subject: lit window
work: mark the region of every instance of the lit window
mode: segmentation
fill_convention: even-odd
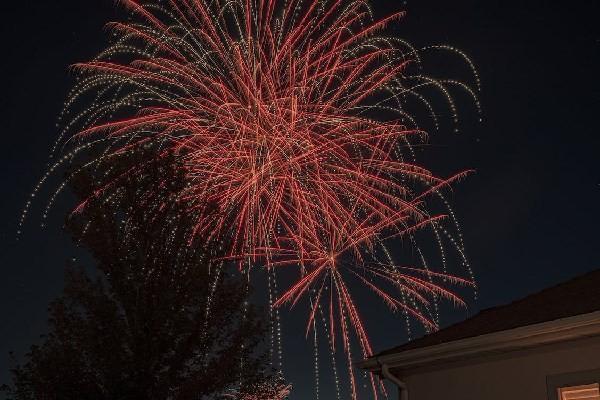
[[[558,389],[558,396],[559,400],[600,400],[600,386],[597,382],[593,384],[583,385],[576,386],[564,387]]]

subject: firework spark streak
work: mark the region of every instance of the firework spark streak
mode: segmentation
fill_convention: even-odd
[[[437,301],[445,298],[462,305],[462,300],[441,283],[472,285],[472,280],[451,276],[445,269],[448,242],[468,271],[462,240],[452,209],[436,214],[427,207],[434,199],[448,205],[441,192],[465,173],[441,179],[414,161],[411,146],[425,136],[405,106],[411,98],[437,119],[431,102],[419,91],[428,87],[437,90],[449,104],[447,108],[455,119],[456,107],[446,87],[455,86],[474,96],[473,90],[458,81],[433,79],[420,73],[421,52],[399,39],[379,36],[386,26],[402,17],[401,12],[376,21],[365,1],[339,0],[189,0],[147,1],[121,0],[131,15],[130,21],[109,24],[114,43],[92,61],[73,66],[80,76],[65,107],[66,129],[56,144],[72,146],[48,173],[90,149],[101,148],[99,155],[82,166],[83,171],[127,159],[130,153],[142,147],[156,159],[174,155],[184,169],[187,185],[176,200],[185,204],[193,225],[189,237],[220,241],[241,269],[264,265],[268,270],[297,268],[301,278],[273,302],[274,307],[309,296],[312,302],[306,334],[321,320],[334,350],[339,335],[348,360],[352,397],[358,396],[351,364],[351,332],[357,340],[363,358],[372,354],[371,344],[348,283],[349,278],[366,287],[393,311],[412,317],[429,329],[437,328]],[[149,163],[141,161],[116,175],[108,174],[99,187],[73,212],[81,212],[91,200],[118,195],[117,188],[131,176],[143,174]],[[398,236],[415,245],[422,261],[420,267],[401,267],[395,264],[384,242]],[[428,229],[440,249],[442,271],[431,271],[417,243],[416,232]],[[472,69],[472,63],[459,51],[443,46],[428,49],[455,51]],[[63,182],[50,201],[65,187]],[[446,220],[456,229],[445,228]]]

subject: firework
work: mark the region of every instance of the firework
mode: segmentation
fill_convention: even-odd
[[[291,385],[287,385],[279,379],[272,379],[260,384],[251,385],[251,387],[225,394],[223,397],[235,400],[284,400],[288,398],[291,390]]]
[[[446,87],[457,86],[475,97],[469,86],[450,80],[438,80],[425,76],[420,69],[421,52],[399,39],[379,36],[386,26],[403,16],[399,12],[376,22],[365,1],[341,0],[191,0],[145,1],[121,0],[131,15],[130,21],[108,24],[114,42],[93,61],[75,65],[79,78],[67,102],[63,118],[68,122],[57,144],[73,146],[48,172],[93,148],[99,155],[85,162],[81,170],[98,169],[117,160],[127,160],[131,153],[142,149],[154,159],[175,157],[188,182],[176,199],[163,199],[183,203],[192,225],[188,236],[191,244],[196,237],[222,242],[230,259],[248,273],[251,266],[264,266],[269,270],[296,267],[301,278],[271,303],[276,307],[308,296],[312,302],[306,333],[321,319],[326,327],[333,350],[336,335],[341,335],[349,366],[353,397],[357,393],[350,363],[350,332],[357,338],[363,357],[372,354],[370,342],[347,282],[349,278],[368,288],[392,310],[418,319],[428,330],[437,328],[437,299],[445,298],[460,304],[462,300],[442,284],[472,284],[472,280],[451,276],[445,271],[447,241],[458,255],[460,262],[468,269],[460,232],[445,229],[445,218],[456,229],[457,224],[451,209],[437,214],[428,207],[434,199],[448,205],[441,192],[465,173],[442,179],[414,161],[412,146],[426,137],[405,105],[413,99],[438,121],[432,104],[421,92],[428,87],[436,89],[449,104],[447,108],[456,119],[456,107]],[[150,163],[142,160],[115,174],[106,174],[97,189],[73,211],[80,212],[91,201],[111,196],[129,177],[143,174]],[[415,246],[422,261],[420,267],[398,267],[385,243],[399,236]],[[417,242],[416,231],[428,229],[440,249],[442,270],[431,272]],[[455,51],[472,68],[472,63],[459,51],[442,46],[427,49]],[[50,201],[64,188],[64,182]]]

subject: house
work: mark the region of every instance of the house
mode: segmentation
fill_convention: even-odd
[[[466,320],[384,352],[358,363],[359,368],[374,372],[395,383],[398,387],[401,400],[574,400],[600,400],[600,269],[506,305],[485,310]]]

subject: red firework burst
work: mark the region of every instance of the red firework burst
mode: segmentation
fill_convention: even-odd
[[[410,314],[431,330],[438,325],[432,306],[441,297],[461,303],[461,299],[435,281],[472,285],[472,281],[429,271],[423,256],[422,268],[402,268],[395,265],[384,241],[401,236],[415,243],[414,232],[425,227],[433,232],[445,262],[444,240],[448,238],[466,266],[462,241],[442,228],[444,215],[433,213],[426,207],[431,198],[444,199],[440,191],[464,174],[442,179],[412,161],[410,145],[424,136],[405,108],[404,98],[414,98],[435,116],[431,105],[417,89],[430,85],[448,99],[452,113],[456,110],[445,86],[454,85],[473,91],[459,82],[437,80],[408,71],[420,62],[419,52],[402,41],[377,35],[391,22],[403,16],[400,12],[375,22],[365,1],[343,0],[191,0],[147,1],[121,0],[133,16],[133,22],[109,24],[116,41],[92,62],[75,65],[82,75],[67,104],[67,109],[83,102],[88,106],[72,116],[65,131],[69,140],[79,143],[61,162],[91,147],[104,146],[105,151],[83,168],[126,158],[134,149],[148,148],[156,159],[174,155],[184,168],[188,185],[175,200],[185,203],[193,224],[190,240],[197,236],[221,241],[242,269],[261,264],[270,269],[282,266],[298,266],[302,277],[274,303],[275,307],[308,294],[313,302],[307,329],[314,325],[323,302],[333,344],[339,329],[350,364],[350,326],[355,334],[364,357],[372,354],[370,342],[345,278],[351,277],[372,291],[393,310]],[[143,173],[148,164],[141,163],[102,184],[89,200],[109,195],[127,177]],[[352,394],[356,398],[356,387],[352,376]],[[82,210],[88,202],[81,203],[75,211]]]

